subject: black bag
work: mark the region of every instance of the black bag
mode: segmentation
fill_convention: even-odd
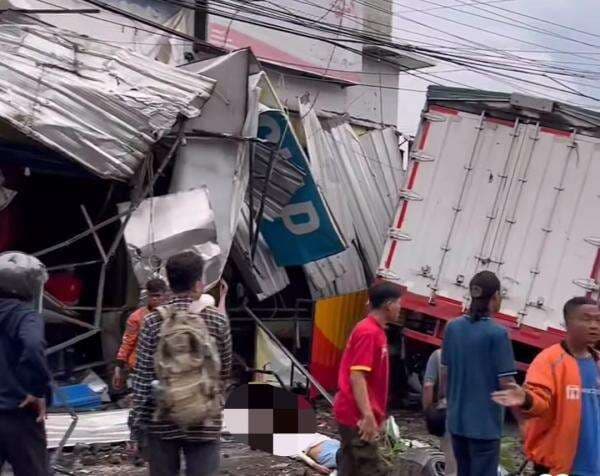
[[[426,426],[428,431],[431,435],[439,437],[443,437],[446,431],[446,406],[440,407],[434,405],[429,408],[425,410],[425,416]]]
[[[427,430],[430,434],[442,438],[446,432],[446,424],[447,406],[445,402],[444,393],[441,387],[441,376],[442,372],[441,355],[438,355],[438,378],[436,396],[437,403],[424,411]]]

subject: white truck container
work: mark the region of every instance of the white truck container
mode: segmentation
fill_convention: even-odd
[[[502,283],[503,305],[498,320],[508,327],[522,369],[538,350],[561,340],[563,335],[562,304],[571,297],[598,293],[600,272],[600,113],[552,101],[520,95],[431,86],[411,156],[411,161],[398,210],[383,253],[379,277],[404,285],[409,290],[404,304],[410,315],[406,336],[435,346],[440,344],[445,322],[461,314],[468,305],[467,284],[476,272],[487,269],[497,273]]]

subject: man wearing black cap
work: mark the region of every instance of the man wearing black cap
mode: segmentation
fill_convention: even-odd
[[[514,382],[516,371],[512,346],[506,330],[491,319],[500,309],[501,300],[499,280],[493,272],[483,271],[474,276],[469,284],[471,304],[467,315],[457,318],[446,327],[442,353],[443,381],[447,388],[448,414],[448,428],[451,436],[458,469],[458,476],[497,476],[503,420],[504,416],[502,408],[491,400],[490,395],[497,390],[510,387]]]

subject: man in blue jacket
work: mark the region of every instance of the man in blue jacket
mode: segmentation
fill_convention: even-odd
[[[0,473],[5,462],[11,464],[14,476],[47,476],[48,467],[44,421],[46,408],[46,401],[50,396],[50,375],[45,354],[44,321],[36,310],[47,274],[43,265],[35,258],[19,253],[8,252],[0,254]]]

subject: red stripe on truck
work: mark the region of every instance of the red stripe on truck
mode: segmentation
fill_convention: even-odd
[[[423,150],[425,147],[428,136],[430,131],[430,127],[431,123],[427,121],[425,121],[423,127],[423,132],[421,136],[421,139],[418,146],[419,150]]]
[[[430,111],[438,112],[444,114],[453,115],[455,116],[459,114],[459,111],[457,110],[444,107],[435,105],[433,105],[429,108],[429,112]]]
[[[391,244],[390,249],[388,256],[386,260],[386,269],[389,269],[391,265],[396,249],[397,245],[397,241],[393,240]]]
[[[423,125],[423,131],[418,145],[419,151],[424,149],[429,135],[431,122],[426,121]],[[407,186],[407,190],[412,190],[414,186],[419,168],[420,164],[419,162],[414,162],[412,167]],[[386,269],[390,268],[397,247],[397,243],[394,239],[391,244],[387,259],[385,265]],[[406,216],[408,202],[404,200],[402,207],[396,226],[396,228],[401,229]]]

